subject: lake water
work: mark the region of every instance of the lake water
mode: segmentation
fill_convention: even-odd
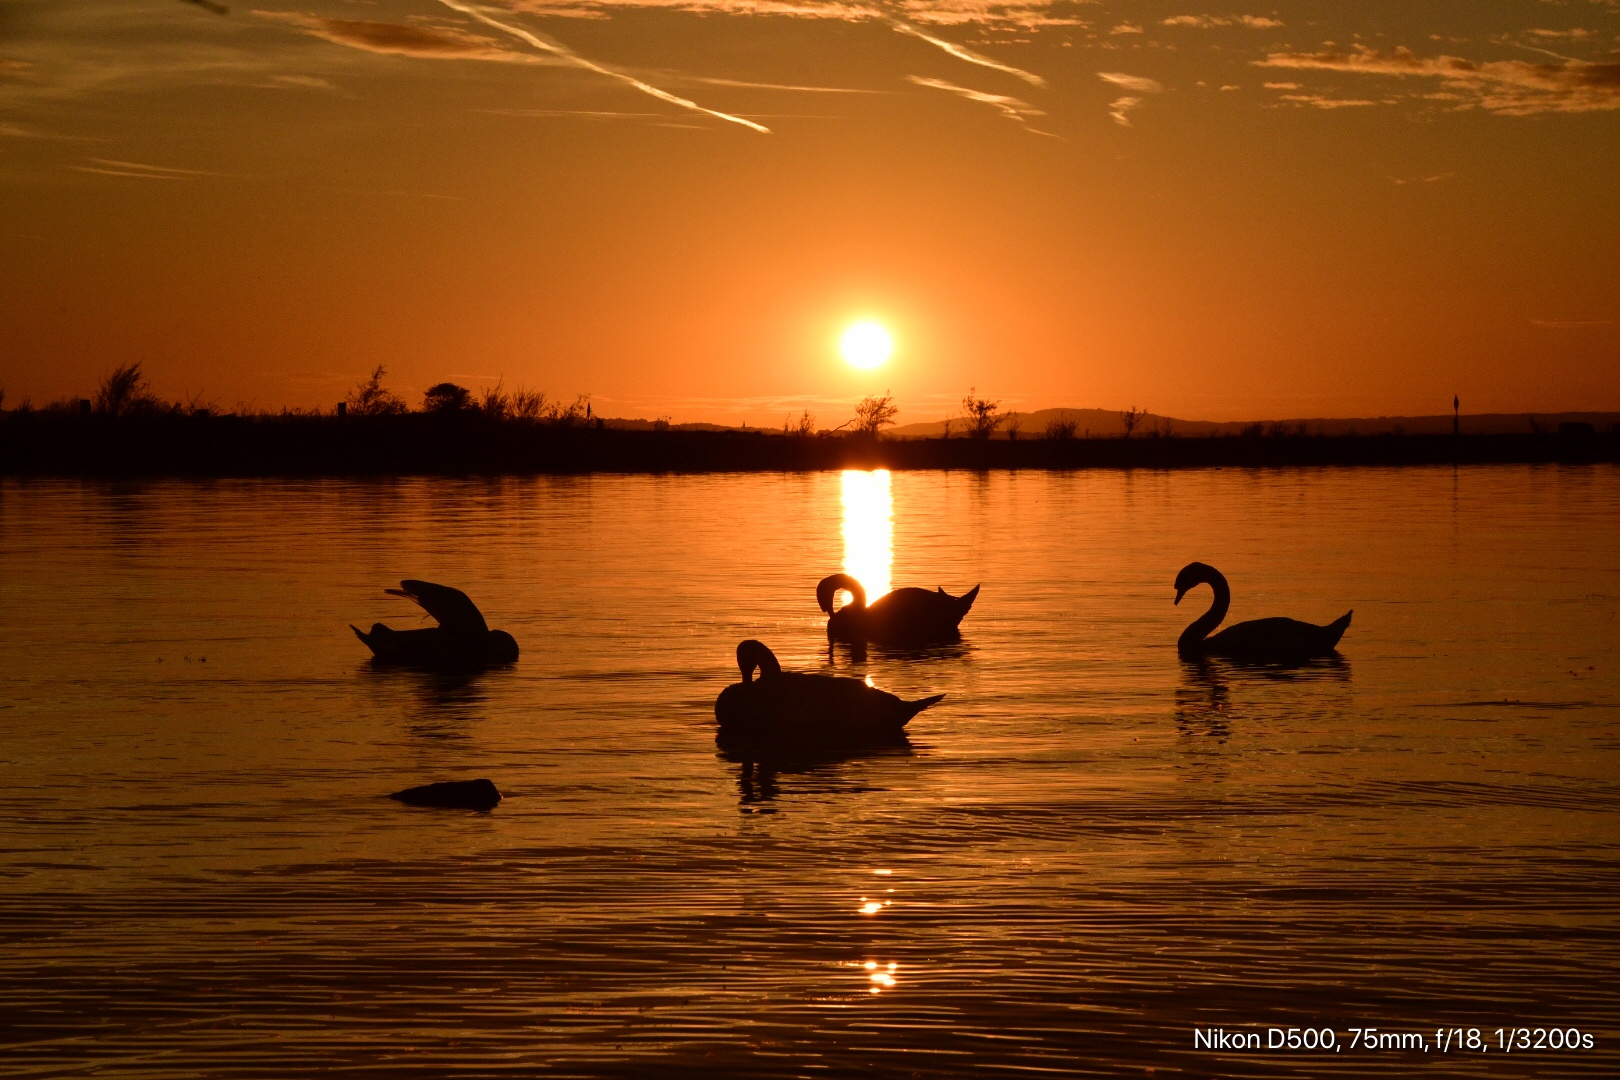
[[[1595,466],[1377,470],[803,474],[376,481],[0,482],[0,1070],[11,1076],[283,1077],[322,1069],[362,1076],[844,1075],[1539,1076],[1620,1075],[1620,469]],[[743,637],[762,638],[789,669],[853,673],[904,696],[949,695],[911,724],[908,749],[799,769],[761,769],[716,753],[712,708]],[[346,624],[424,625],[408,604],[381,592],[408,576],[460,586],[524,649],[517,665],[463,681],[373,668]],[[1209,603],[1207,588],[1172,606],[1175,571],[1199,558],[1232,580],[1234,620],[1281,614],[1324,623],[1354,607],[1340,662],[1288,672],[1189,667],[1176,659],[1175,635]],[[813,586],[845,566],[869,585],[984,586],[958,647],[920,656],[830,654]],[[381,796],[415,783],[483,775],[509,796],[492,814],[414,809]],[[1267,1029],[1334,1027],[1339,1050],[1211,1051],[1194,1031]],[[1595,1038],[1592,1049],[1500,1052],[1496,1028],[1572,1027]],[[1424,1034],[1428,1049],[1348,1046],[1352,1028]],[[1438,1028],[1480,1028],[1486,1052],[1434,1045]]]

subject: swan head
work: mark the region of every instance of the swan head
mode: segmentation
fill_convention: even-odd
[[[753,681],[753,672],[757,667],[762,678],[781,674],[781,667],[771,650],[760,641],[753,639],[746,639],[739,644],[736,651],[737,663],[742,675],[742,682],[747,685]]]
[[[851,595],[850,605],[862,608],[866,606],[866,594],[863,586],[857,578],[845,573],[837,573],[824,578],[817,584],[817,601],[821,609],[830,617],[834,612],[834,602],[838,591],[848,591]]]
[[[489,632],[486,646],[492,660],[497,663],[513,663],[518,659],[519,649],[515,639],[508,632],[497,630]]]
[[[1223,577],[1213,567],[1201,562],[1194,561],[1182,568],[1175,580],[1176,597],[1174,603],[1178,605],[1183,596],[1191,589],[1200,584],[1211,583]]]

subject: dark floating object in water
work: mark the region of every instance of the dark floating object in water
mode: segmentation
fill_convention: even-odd
[[[907,587],[892,590],[868,606],[864,587],[854,576],[841,573],[822,578],[817,587],[817,602],[828,617],[827,629],[829,640],[858,644],[912,646],[953,640],[957,637],[959,624],[972,606],[979,592],[977,585],[962,596],[950,596],[941,588],[933,592],[921,588]],[[835,611],[832,603],[839,590],[848,590],[853,598],[845,606]]]
[[[488,811],[494,808],[503,798],[491,780],[485,778],[475,780],[438,782],[407,789],[390,794],[390,798],[414,806]]]
[[[944,699],[942,694],[910,702],[867,685],[863,680],[829,675],[783,672],[773,653],[763,643],[749,638],[737,646],[737,661],[743,680],[724,689],[714,703],[719,728],[717,740],[723,748],[768,747],[808,750],[875,746],[902,742],[906,724],[917,714]]]
[[[478,668],[515,662],[520,654],[517,644],[509,633],[489,629],[481,613],[465,593],[453,588],[423,581],[407,579],[401,582],[402,589],[386,589],[387,593],[408,598],[420,606],[439,623],[439,627],[399,631],[376,622],[368,633],[350,624],[358,638],[369,647],[377,661],[438,669]]]
[[[1214,602],[1207,612],[1188,626],[1178,639],[1178,651],[1183,658],[1218,657],[1242,662],[1263,664],[1292,663],[1333,655],[1337,644],[1350,623],[1353,612],[1349,612],[1325,627],[1287,618],[1269,618],[1238,623],[1209,637],[1210,632],[1222,622],[1230,606],[1230,590],[1224,575],[1210,565],[1194,561],[1179,571],[1175,583],[1177,605],[1188,591],[1200,584],[1210,584],[1214,591]]]

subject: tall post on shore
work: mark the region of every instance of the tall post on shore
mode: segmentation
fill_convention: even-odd
[[[1454,436],[1459,434],[1460,430],[1460,398],[1454,394],[1454,426],[1453,430]]]

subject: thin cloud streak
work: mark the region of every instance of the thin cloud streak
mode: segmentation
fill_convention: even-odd
[[[579,67],[619,81],[655,98],[688,110],[708,115],[766,134],[770,133],[770,129],[747,119],[707,108],[638,79],[585,58],[558,43],[548,41],[529,31],[497,20],[475,7],[456,0],[439,0],[446,6],[511,35],[545,53],[570,62]]]
[[[711,77],[688,76],[688,81],[717,86],[795,92],[839,94],[886,94],[890,92],[872,89],[798,85],[757,82]]]
[[[1353,52],[1271,53],[1266,59],[1253,62],[1256,66],[1302,70],[1319,70],[1399,78],[1414,77],[1440,79],[1449,98],[1429,97],[1457,101],[1456,109],[1478,108],[1504,115],[1525,116],[1549,113],[1574,113],[1620,109],[1620,63],[1595,63],[1571,60],[1553,64],[1518,61],[1476,62],[1453,56],[1419,57],[1403,46],[1388,54],[1358,45]]]
[[[1005,64],[943,39],[934,37],[911,25],[900,20],[894,20],[890,23],[896,31],[916,37],[937,47],[949,54],[966,62],[1013,75],[1037,87],[1046,87],[1046,80],[1040,76],[1016,67]]]
[[[1139,93],[1158,93],[1163,92],[1164,86],[1154,79],[1115,72],[1098,72],[1098,77],[1123,89]]]
[[[1018,123],[1033,133],[1053,137],[1052,133],[1033,128],[1028,123],[1028,117],[1046,115],[1043,111],[1017,98],[989,93],[953,84],[945,80],[909,75],[908,80],[917,85],[954,94],[975,102],[989,105],[996,109],[1004,116]]]

